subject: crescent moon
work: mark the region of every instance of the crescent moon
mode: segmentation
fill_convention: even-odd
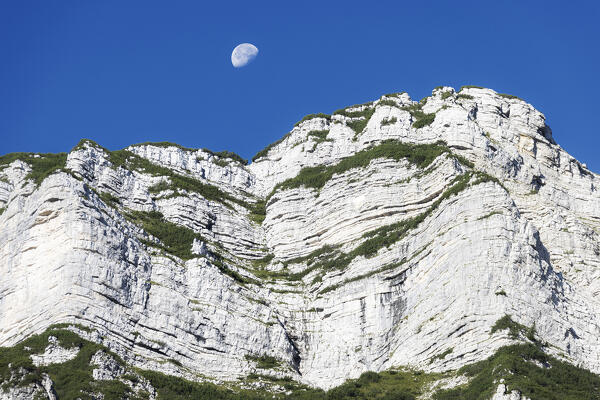
[[[235,47],[231,55],[231,59],[232,65],[236,68],[240,68],[245,66],[249,63],[255,59],[259,51],[257,47],[252,44],[248,43],[242,43]]]

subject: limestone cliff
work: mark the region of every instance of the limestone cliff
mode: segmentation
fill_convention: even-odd
[[[367,371],[381,371],[402,366],[432,372],[450,371],[484,359],[516,340],[505,329],[489,334],[495,323],[507,314],[520,325],[535,328],[537,340],[549,343],[548,355],[600,373],[600,237],[600,179],[556,144],[543,114],[523,100],[487,89],[441,87],[417,103],[405,93],[386,95],[375,101],[325,114],[308,115],[278,142],[263,150],[250,165],[232,154],[185,148],[169,143],[141,144],[111,152],[85,139],[67,154],[49,155],[9,154],[0,160],[0,346],[12,346],[56,324],[78,324],[93,330],[86,339],[104,346],[132,366],[197,380],[230,381],[257,372],[262,361],[270,360],[269,374],[327,389]],[[500,384],[494,398],[504,398],[505,385]]]

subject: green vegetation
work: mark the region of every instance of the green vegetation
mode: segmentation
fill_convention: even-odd
[[[223,257],[217,254],[212,253],[213,258],[209,261],[214,265],[224,274],[230,277],[243,286],[250,284],[260,285],[259,281],[249,278],[243,276],[236,271],[229,268],[224,262]]]
[[[427,126],[431,124],[435,119],[436,114],[434,113],[424,113],[423,115],[412,124],[414,128],[418,129]]]
[[[281,361],[273,356],[263,355],[259,356],[248,354],[246,354],[245,357],[246,360],[256,363],[256,367],[260,369],[272,369],[281,366]]]
[[[202,150],[214,156],[216,156],[222,159],[231,159],[237,162],[242,165],[247,165],[248,161],[237,154],[237,153],[229,151],[225,151],[215,152],[205,148],[202,149]],[[224,160],[218,160],[221,161],[226,161]]]
[[[502,289],[503,290],[500,290],[496,292],[495,293],[496,296],[505,296],[505,297],[507,296],[506,292]]]
[[[401,95],[407,93],[404,91],[401,92],[393,93],[383,95],[382,97],[400,97]]]
[[[327,251],[319,250],[327,256],[317,262],[312,258],[313,265],[301,272],[305,275],[317,269],[327,272],[333,270],[344,270],[352,260],[359,256],[369,258],[375,256],[381,248],[388,247],[405,237],[409,231],[414,229],[438,208],[442,201],[462,191],[468,187],[489,181],[494,181],[494,177],[478,172],[470,172],[456,177],[451,183],[449,188],[424,212],[416,216],[367,232],[363,236],[365,241],[348,253],[342,253],[336,248],[329,247]],[[396,268],[405,262],[403,259],[400,263],[389,265],[351,279],[346,280],[339,284],[322,289],[319,293],[323,294],[336,289],[344,284],[364,278],[387,270]],[[471,184],[472,177],[475,178]]]
[[[508,330],[509,336],[512,339],[518,339],[522,336],[527,338],[532,341],[535,341],[535,328],[533,327],[529,328],[512,320],[511,315],[505,315],[497,321],[492,327],[490,331],[490,335],[498,331]]]
[[[125,212],[125,217],[133,223],[140,226],[149,234],[159,239],[160,243],[143,240],[140,241],[147,246],[159,248],[167,253],[178,257],[183,260],[188,260],[197,257],[191,250],[194,239],[205,241],[201,235],[188,228],[176,224],[166,220],[161,212],[155,211],[146,212],[138,211]],[[250,284],[259,284],[259,281],[244,277],[236,271],[231,269],[225,264],[224,260],[219,254],[211,253],[210,262],[220,270],[224,274],[232,278],[237,282],[243,285]]]
[[[260,158],[261,158],[266,156],[270,150],[276,146],[281,143],[288,137],[292,134],[288,133],[278,140],[268,145],[263,149],[258,152],[257,154],[252,157],[252,163]],[[297,123],[296,126],[301,122],[305,120],[303,118],[303,120]],[[316,114],[312,114],[310,115],[314,115]],[[329,116],[326,117],[330,118]]]
[[[394,263],[389,264],[373,270],[369,272],[346,279],[339,283],[332,285],[320,290],[318,293],[321,295],[335,290],[349,283],[355,282],[383,272],[392,270],[396,269],[405,264],[407,260],[404,257],[401,261]],[[319,276],[322,278],[322,275]]]
[[[441,94],[441,99],[444,100],[448,98],[453,96],[453,93],[450,91],[446,91]]]
[[[139,171],[154,176],[161,176],[168,177],[170,182],[161,182],[149,188],[149,192],[155,194],[165,190],[170,189],[176,192],[170,196],[176,196],[177,190],[183,190],[200,194],[201,196],[210,201],[219,202],[229,207],[231,207],[226,201],[238,204],[249,209],[251,205],[225,192],[213,185],[202,182],[194,178],[176,173],[171,169],[157,165],[133,153],[126,150],[119,150],[110,153],[110,160],[116,168],[122,167],[131,170]]]
[[[333,112],[333,115],[343,115],[350,118],[357,118],[365,115],[365,111],[373,106],[373,102],[366,102],[368,103],[357,104],[339,109]],[[355,109],[357,108],[363,108],[363,111],[347,111],[350,109]]]
[[[397,122],[397,118],[396,117],[392,117],[390,118],[384,118],[381,122],[381,126],[384,126],[393,124]]]
[[[215,152],[205,148],[202,148],[201,150],[214,156],[221,158],[228,158],[233,160],[243,165],[247,165],[247,160],[243,158],[234,152],[226,151]],[[169,142],[144,142],[142,143],[135,144],[131,146],[150,146],[166,148],[169,147],[175,147],[182,150],[191,152],[195,152],[200,149],[188,148],[175,143]],[[217,160],[220,161],[225,161],[223,160]]]
[[[33,181],[33,183],[38,187],[44,179],[56,172],[65,171],[67,153],[47,154],[21,153],[11,153],[0,157],[0,165],[7,165],[17,160],[20,160],[30,165],[31,170],[25,178]]]
[[[132,222],[142,227],[146,232],[160,240],[161,244],[157,244],[152,242],[144,242],[148,245],[159,248],[184,260],[187,260],[196,257],[191,251],[192,244],[194,239],[202,240],[201,236],[190,229],[173,223],[168,221],[164,218],[163,214],[157,211],[144,212],[140,211],[130,211],[124,215]]]
[[[314,397],[315,399],[340,400],[350,399],[369,400],[377,399],[382,400],[414,400],[419,396],[427,392],[427,387],[443,376],[440,374],[426,374],[420,371],[405,369],[397,369],[378,373],[369,371],[364,373],[357,379],[350,380],[339,386],[328,391],[324,396],[318,397]]]
[[[139,370],[137,372],[151,383],[157,392],[157,398],[163,400],[186,400],[190,399],[207,400],[266,400],[265,394],[261,393],[246,391],[241,391],[241,393],[236,393],[224,387],[209,383],[201,383],[188,381],[178,377],[167,375],[155,371]]]
[[[340,174],[354,168],[365,168],[373,159],[384,158],[393,159],[397,161],[401,159],[406,159],[412,164],[420,168],[425,168],[436,158],[441,154],[450,152],[443,142],[435,144],[414,145],[392,140],[388,140],[380,144],[361,151],[353,155],[342,160],[338,163],[332,166],[326,166],[306,167],[301,170],[297,176],[277,184],[267,199],[269,199],[276,191],[301,187],[320,189],[336,174]]]
[[[60,399],[71,399],[80,398],[84,400],[91,400],[90,391],[104,392],[104,400],[119,400],[132,393],[125,383],[117,381],[94,381],[92,377],[93,367],[89,364],[92,357],[98,350],[103,350],[110,354],[119,364],[124,365],[123,361],[115,354],[111,353],[102,346],[82,339],[76,334],[68,330],[55,327],[51,327],[42,334],[33,336],[11,348],[0,348],[0,382],[4,382],[4,385],[25,386],[35,382],[42,383],[42,374],[47,373],[54,383],[56,393]],[[75,358],[63,363],[37,367],[33,364],[29,354],[43,353],[48,343],[48,336],[53,336],[57,338],[60,345],[65,348],[79,347],[79,352]],[[22,381],[8,383],[12,374],[22,368],[26,374]]]
[[[453,348],[452,347],[445,350],[445,351],[432,357],[430,361],[430,364],[438,360],[441,360],[446,358],[446,356],[447,356],[453,352]]]
[[[535,326],[527,327],[512,320],[511,315],[505,315],[493,325],[490,334],[507,329],[510,337],[514,340],[526,338],[531,342],[517,344],[500,348],[494,355],[485,360],[462,367],[456,372],[470,378],[468,384],[455,388],[441,391],[435,394],[434,399],[439,400],[452,400],[456,399],[477,400],[490,398],[496,389],[499,381],[503,379],[509,391],[518,390],[525,396],[532,399],[557,400],[596,400],[600,398],[600,377],[584,369],[572,365],[545,354],[544,348],[548,346],[536,339]]]
[[[493,211],[483,216],[478,218],[478,220],[483,220],[488,218],[494,215],[501,215],[502,213],[501,211],[495,210],[497,211]]]
[[[106,204],[110,206],[115,207],[119,204],[121,203],[119,198],[107,192],[103,192],[98,194],[101,200]]]
[[[382,248],[390,246],[404,237],[411,230],[415,228],[437,209],[442,201],[460,192],[468,187],[491,181],[500,184],[496,178],[481,172],[472,171],[456,177],[450,184],[448,189],[424,212],[416,216],[368,232],[363,235],[364,241],[354,249],[347,253],[340,252],[337,247],[324,246],[305,257],[288,260],[287,264],[307,262],[307,268],[300,272],[292,274],[286,271],[255,271],[256,277],[277,279],[298,280],[316,270],[321,270],[322,274],[315,277],[313,283],[319,282],[323,273],[334,270],[344,270],[357,256],[372,257]],[[421,168],[425,168],[438,156],[445,153],[451,154],[448,148],[442,143],[430,145],[413,145],[391,140],[384,142],[379,145],[362,151],[341,161],[335,165],[327,167],[322,166],[305,168],[296,176],[277,185],[267,199],[271,197],[277,190],[294,188],[303,186],[318,189],[322,188],[333,175],[341,173],[353,168],[366,166],[372,160],[378,158],[391,158],[397,160],[404,158]],[[399,266],[392,264],[366,274],[344,281],[343,284],[369,276]],[[321,294],[334,290],[342,284],[321,289]],[[473,165],[464,159],[465,163]]]
[[[458,94],[457,97],[457,99],[474,99],[474,97],[470,95],[466,94]]]
[[[414,217],[403,220],[390,225],[386,225],[374,230],[364,233],[363,238],[369,238],[355,249],[359,254],[368,258],[374,256],[382,247],[388,247],[405,236],[407,232],[415,228],[437,209],[442,201],[466,189],[473,173],[468,173],[456,177],[451,183],[449,188],[424,212]]]
[[[202,182],[194,178],[179,174],[168,168],[156,164],[127,150],[108,151],[94,142],[84,138],[73,150],[80,148],[87,142],[103,150],[107,153],[109,159],[115,168],[121,167],[132,171],[136,171],[148,174],[154,176],[160,176],[169,178],[169,182],[162,181],[150,187],[148,192],[155,194],[170,189],[174,192],[171,196],[173,197],[177,195],[178,190],[183,190],[199,194],[207,200],[221,203],[228,207],[232,207],[228,202],[235,203],[244,207],[252,211],[253,205],[243,201],[223,191],[216,186]],[[238,160],[235,153],[227,152],[223,152],[215,153],[208,150],[203,150],[219,157],[223,157],[232,158],[241,163],[245,163],[244,159]],[[144,143],[150,145],[159,145],[159,147],[167,147],[175,144],[167,142],[161,142],[157,143]],[[185,148],[175,145],[177,147],[187,150],[194,150]]]
[[[329,121],[330,121],[331,117],[330,115],[322,113],[319,113],[315,114],[309,114],[304,117],[294,125],[295,127],[308,120],[310,120],[316,118],[323,118]]]
[[[463,87],[462,85],[459,91],[463,91],[461,90],[465,89],[473,88],[478,89],[484,89],[484,87],[472,85],[464,85]]]
[[[382,99],[384,100],[380,100],[377,105],[380,106],[385,106],[398,107],[398,105],[395,101],[388,99]]]
[[[375,107],[372,107],[372,103],[366,103],[361,105],[357,105],[337,110],[332,114],[337,115],[343,115],[354,120],[346,121],[346,125],[352,129],[355,133],[357,135],[363,131],[375,111]],[[347,109],[361,107],[362,106],[366,108],[360,111],[347,111]]]
[[[262,224],[266,216],[266,200],[260,200],[252,204],[249,204],[248,210],[250,211],[249,216],[250,220],[254,222],[259,225]]]
[[[501,93],[498,93],[499,96],[506,99],[515,99],[522,100],[522,99],[514,95]]]
[[[3,213],[6,209],[6,207],[0,207],[0,215],[4,214]]]
[[[472,169],[475,167],[474,163],[461,156],[454,154],[453,156],[458,162],[464,166],[468,167]]]
[[[255,268],[263,268],[269,264],[274,258],[274,254],[267,254],[265,257],[258,259],[253,260],[252,263]]]
[[[54,383],[54,388],[59,399],[74,399],[91,400],[93,393],[102,393],[105,400],[120,400],[124,398],[140,400],[148,397],[147,393],[141,392],[136,395],[123,380],[135,383],[143,379],[148,380],[157,392],[157,398],[163,400],[271,400],[413,400],[429,392],[431,386],[441,379],[464,374],[469,378],[469,383],[450,389],[440,390],[432,395],[434,400],[482,400],[491,398],[501,378],[510,390],[518,390],[530,399],[567,400],[597,400],[600,396],[600,376],[547,355],[539,341],[517,344],[501,348],[492,356],[485,360],[462,367],[455,373],[426,373],[416,370],[397,368],[378,373],[369,371],[326,392],[299,384],[289,377],[280,378],[261,374],[250,374],[241,382],[247,387],[247,383],[261,381],[267,388],[255,389],[241,389],[235,382],[219,385],[207,382],[195,382],[157,372],[128,367],[119,357],[104,347],[81,338],[62,326],[52,326],[44,333],[32,337],[10,348],[0,347],[0,381],[5,389],[11,386],[24,386],[34,383],[41,384],[43,374],[48,374]],[[30,355],[42,353],[48,344],[48,336],[55,336],[62,347],[69,348],[77,347],[80,351],[74,359],[63,363],[37,367],[33,365]],[[126,371],[119,381],[95,381],[92,376],[91,357],[98,351],[104,351],[113,357]],[[280,361],[272,357],[247,355],[246,359],[257,363],[259,368],[268,369],[276,367]],[[287,393],[268,391],[269,384],[284,387]],[[444,359],[453,349],[448,349],[433,359]],[[23,380],[11,379],[14,374],[20,375],[23,370]],[[173,365],[181,366],[177,360],[169,359]],[[500,325],[511,325],[507,318]],[[521,325],[518,329],[533,330]]]
[[[414,119],[413,126],[418,129],[431,124],[435,119],[436,113],[424,113],[422,110],[423,103],[416,103],[409,106],[405,106],[401,108],[401,109],[409,112]]]
[[[175,143],[163,141],[161,142],[145,142],[139,143],[132,145],[132,147],[151,146],[165,148],[171,147],[175,147],[182,150],[194,152],[198,150],[199,149],[189,148],[185,147]],[[96,143],[90,140],[89,142],[91,142],[95,145],[97,145]],[[86,140],[88,139],[83,139]]]
[[[314,130],[307,133],[307,137],[313,137],[316,143],[320,143],[326,141],[332,141],[331,139],[327,139],[327,135],[329,134],[329,130]]]
[[[433,398],[437,400],[476,400],[489,399],[495,391],[500,379],[504,379],[509,391],[518,390],[525,396],[532,399],[557,400],[595,400],[600,398],[600,377],[584,369],[572,365],[545,354],[539,345],[529,343],[509,346],[500,348],[493,356],[483,361],[468,365],[457,371],[471,378],[467,385],[439,392]],[[546,369],[540,365],[552,366]]]

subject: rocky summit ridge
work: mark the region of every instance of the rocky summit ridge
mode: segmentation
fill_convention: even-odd
[[[480,87],[440,87],[417,103],[405,93],[387,94],[374,101],[325,114],[306,115],[287,135],[258,153],[250,164],[233,153],[191,149],[168,143],[142,143],[113,152],[84,139],[67,154],[14,153],[0,157],[0,347],[0,398],[169,398],[168,379],[179,379],[178,388],[207,383],[214,396],[281,396],[335,397],[335,385],[365,398],[384,398],[385,392],[367,392],[373,382],[387,383],[404,376],[415,384],[397,389],[410,398],[467,398],[474,391],[495,399],[550,398],[543,386],[522,380],[511,368],[491,368],[518,354],[516,363],[547,379],[557,370],[577,377],[579,390],[562,381],[561,388],[597,395],[600,366],[600,206],[599,177],[557,145],[542,113],[523,100]],[[80,388],[68,380],[72,369],[78,371]]]

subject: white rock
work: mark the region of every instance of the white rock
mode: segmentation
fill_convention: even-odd
[[[499,384],[495,393],[491,400],[530,400],[528,397],[524,396],[517,390],[513,390],[508,392],[505,384]]]
[[[29,356],[35,366],[45,366],[57,363],[62,363],[74,359],[79,352],[79,348],[64,348],[60,346],[56,337],[52,336],[49,336],[49,345],[45,349],[44,353],[40,354],[33,354]]]
[[[437,114],[432,124],[415,130],[410,112],[399,108],[413,103],[406,94],[390,98],[400,107],[374,103],[375,110],[364,131],[356,136],[343,115],[305,120],[262,158],[248,166],[219,160],[207,151],[148,145],[132,146],[128,150],[159,165],[216,187],[239,202],[208,200],[195,193],[150,193],[148,188],[170,178],[114,167],[106,151],[89,143],[68,155],[67,172],[54,173],[37,186],[24,180],[31,167],[19,160],[0,170],[0,262],[0,346],[10,346],[56,322],[82,323],[97,330],[88,339],[104,344],[132,365],[198,380],[199,375],[230,381],[257,369],[244,355],[271,355],[283,361],[280,368],[268,374],[293,377],[308,384],[328,388],[367,371],[406,365],[430,371],[450,370],[487,357],[511,341],[505,332],[489,333],[495,321],[507,314],[526,326],[535,325],[539,338],[552,344],[553,354],[600,373],[600,218],[600,179],[556,144],[542,114],[523,100],[501,97],[494,90],[470,88],[446,97],[453,88],[438,88],[422,107],[425,112]],[[333,176],[319,191],[303,188],[277,191],[269,201],[262,226],[251,221],[241,201],[252,203],[268,195],[278,183],[293,177],[304,167],[329,165],[389,138],[421,145],[444,140],[453,152],[472,162],[477,169],[498,178],[508,191],[492,181],[475,185],[437,204],[436,200],[466,168],[447,155],[440,156],[423,172],[404,160],[376,159],[367,166]],[[264,270],[283,271],[283,261],[306,255],[328,244],[348,253],[364,241],[364,233],[419,215],[436,203],[438,208],[407,235],[370,258],[357,257],[343,270],[313,271],[301,280],[239,285],[224,268],[251,279],[252,260],[274,253],[276,257]],[[158,210],[170,221],[196,231],[203,239],[194,241],[191,250],[200,257],[185,262],[141,243],[154,240],[125,219],[121,207],[141,211]],[[95,192],[107,192],[119,199],[118,211],[102,201]],[[329,129],[328,140],[318,143],[308,132]],[[226,267],[211,261],[210,251],[222,254]],[[288,271],[297,272],[310,267],[304,263],[287,265]],[[381,125],[382,120],[394,117],[395,123]],[[434,357],[452,349],[443,359]]]

